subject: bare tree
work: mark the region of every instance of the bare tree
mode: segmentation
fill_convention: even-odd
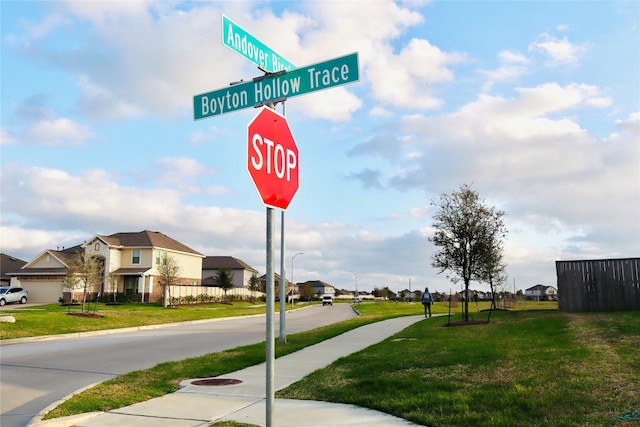
[[[117,300],[117,276],[113,275],[114,274],[109,274],[107,277],[107,288],[108,292],[112,292],[113,300],[113,304],[116,304]]]
[[[73,299],[73,295],[76,289],[82,289],[83,294],[82,305],[82,313],[85,313],[85,306],[87,299],[87,294],[102,283],[103,270],[103,266],[96,257],[87,256],[85,252],[76,251],[68,260],[66,269],[65,286],[71,291],[70,304]]]
[[[498,211],[491,207],[487,207],[476,191],[472,190],[469,185],[463,185],[460,189],[449,194],[442,194],[439,199],[431,202],[436,209],[433,226],[435,230],[434,235],[428,239],[439,249],[434,254],[432,260],[432,266],[438,269],[440,273],[447,271],[451,274],[450,279],[455,283],[462,279],[465,286],[464,317],[465,322],[469,320],[468,304],[469,300],[469,284],[471,280],[477,280],[484,281],[490,274],[497,272],[501,264],[502,254],[502,240],[506,235],[507,231],[503,221],[504,212]]]
[[[159,277],[158,278],[158,282],[163,287],[165,297],[164,306],[175,307],[173,299],[171,296],[171,286],[177,284],[179,274],[182,271],[174,257],[169,256],[163,257],[157,268]]]

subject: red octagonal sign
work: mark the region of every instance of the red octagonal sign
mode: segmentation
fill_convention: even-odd
[[[248,125],[248,147],[247,168],[253,182],[263,202],[267,206],[286,210],[299,188],[299,152],[295,141],[285,117],[268,107],[264,107]]]

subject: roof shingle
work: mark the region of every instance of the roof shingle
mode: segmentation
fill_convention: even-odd
[[[202,254],[181,243],[162,233],[148,230],[146,230],[139,232],[123,232],[117,233],[107,236],[99,236],[111,245],[127,247],[153,247],[200,255]]]

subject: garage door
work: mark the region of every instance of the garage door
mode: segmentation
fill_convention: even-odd
[[[56,282],[36,281],[30,282],[26,280],[21,280],[21,286],[29,292],[29,303],[58,303],[60,297],[62,297],[62,287],[60,282]]]

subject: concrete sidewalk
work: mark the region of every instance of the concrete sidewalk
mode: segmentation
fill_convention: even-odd
[[[237,384],[216,386],[192,384],[199,379],[182,381],[180,390],[162,397],[104,413],[92,413],[46,421],[32,420],[29,427],[119,427],[123,426],[150,427],[199,427],[208,426],[215,421],[232,420],[262,426],[266,426],[266,367],[264,363],[216,378],[213,382],[220,380],[237,380]],[[330,364],[336,360],[381,341],[424,318],[423,316],[410,316],[387,320],[364,326],[275,360],[274,387],[276,391],[288,386],[313,372]],[[274,425],[281,427],[340,426],[407,426],[416,425],[405,420],[380,412],[351,405],[323,402],[276,399],[273,414]]]

